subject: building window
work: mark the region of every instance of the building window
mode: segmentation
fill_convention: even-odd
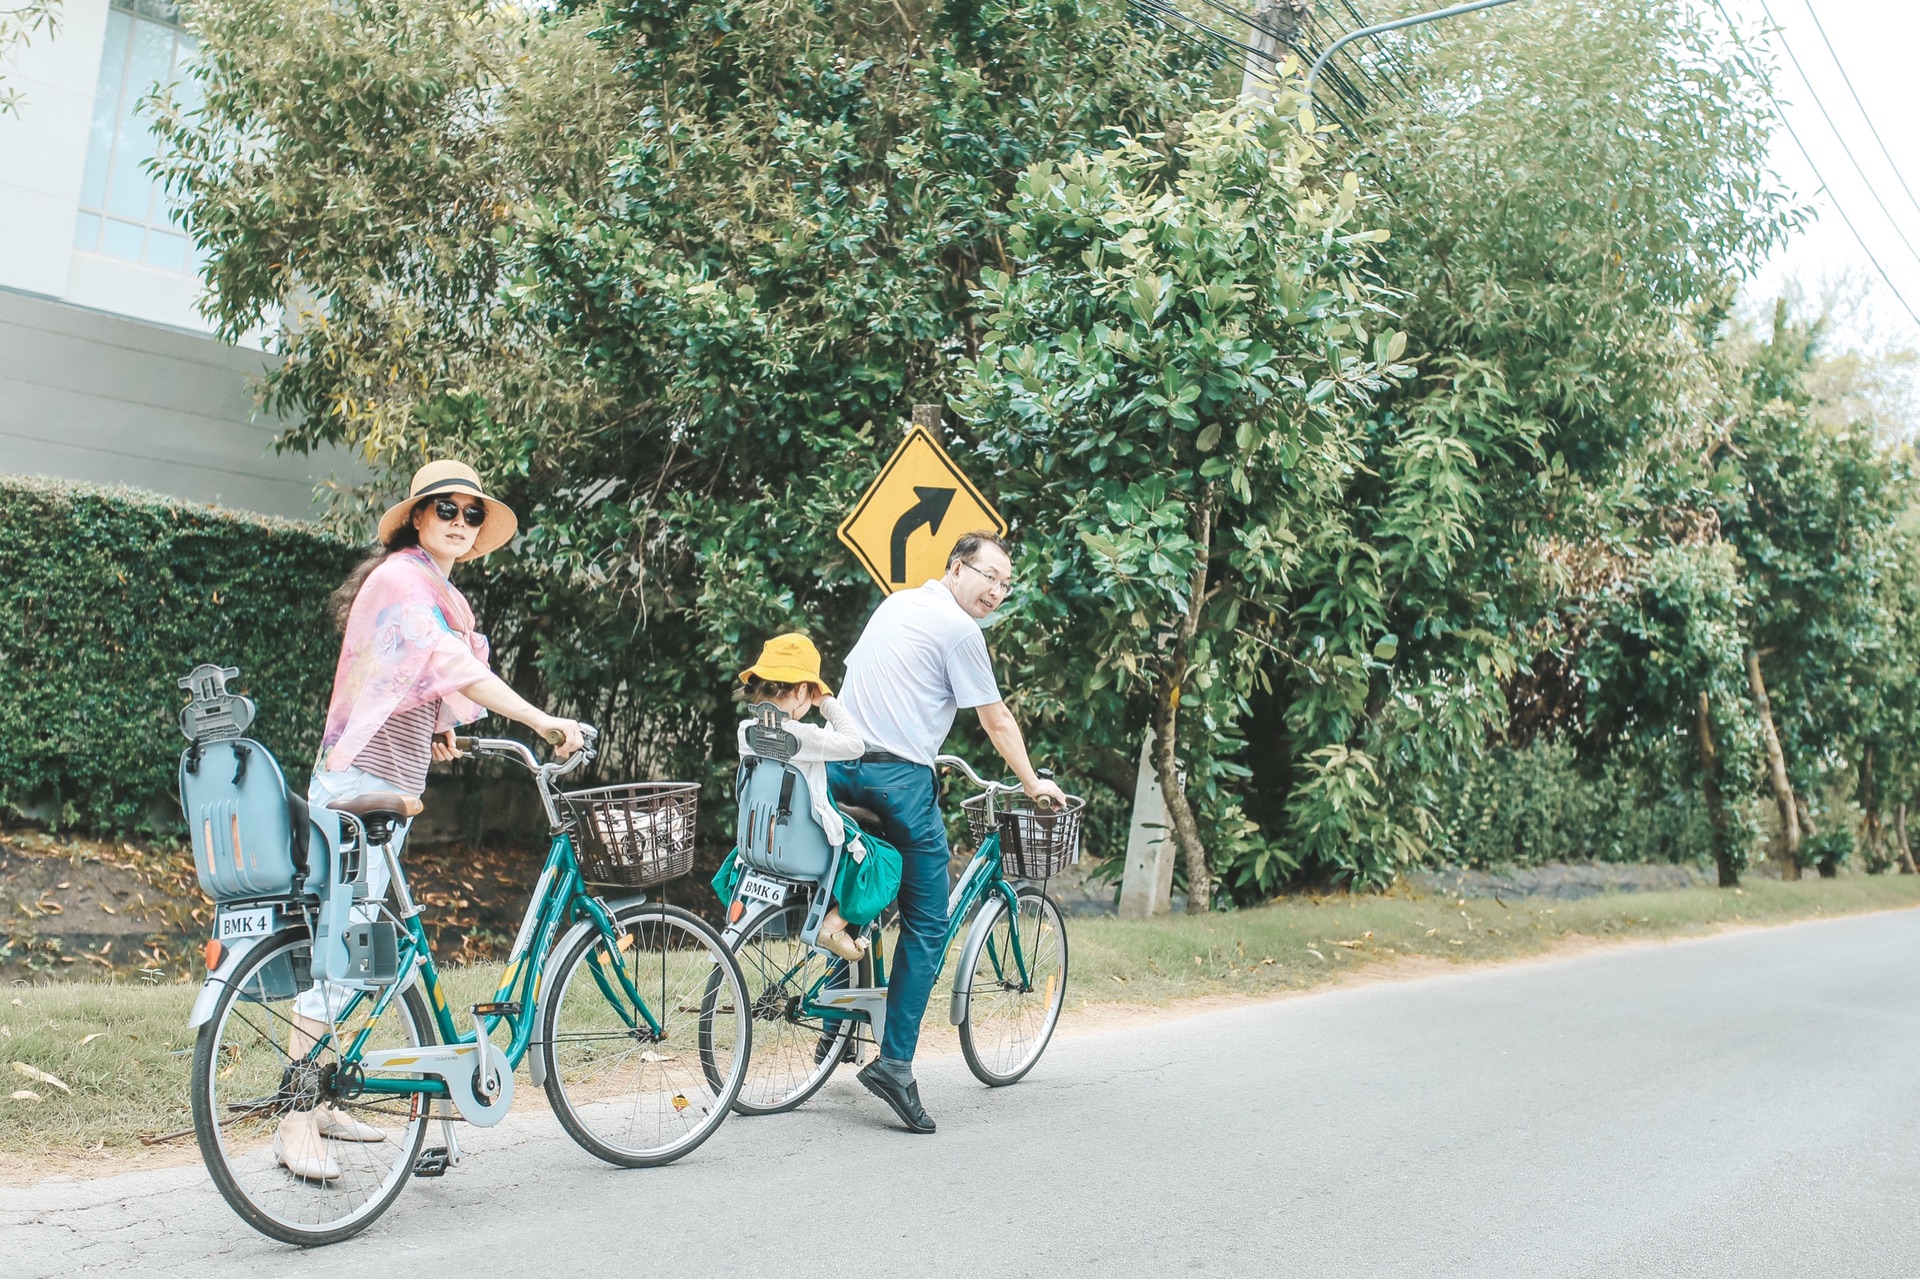
[[[76,247],[175,272],[188,273],[195,267],[191,242],[174,221],[173,209],[160,185],[142,166],[155,154],[159,140],[137,107],[156,85],[180,82],[179,94],[191,106],[198,82],[182,78],[182,65],[196,47],[195,40],[180,29],[177,5],[166,0],[112,0],[93,115],[76,232]]]

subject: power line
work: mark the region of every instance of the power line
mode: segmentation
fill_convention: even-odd
[[[1812,5],[1811,0],[1803,0],[1809,14],[1848,90],[1893,173],[1916,210],[1920,212],[1920,199],[1916,199],[1865,107]]]
[[[1920,263],[1920,251],[1916,249],[1901,228],[1848,144],[1815,89],[1811,80],[1785,36],[1784,30],[1772,14],[1766,0],[1759,0],[1761,8],[1774,27],[1774,33],[1806,86],[1810,96],[1869,193],[1909,253]],[[1829,196],[1834,194],[1829,186]]]
[[[1895,298],[1916,326],[1920,328],[1920,316],[1902,295],[1822,176],[1808,149],[1793,126],[1763,75],[1761,81],[1779,119],[1807,163],[1821,189],[1826,191],[1835,208],[1867,258]],[[1714,7],[1720,14],[1743,52],[1748,51],[1746,42],[1721,0],[1713,0]]]

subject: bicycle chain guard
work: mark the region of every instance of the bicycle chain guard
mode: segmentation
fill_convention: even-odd
[[[489,1048],[500,1091],[490,1100],[482,1098],[475,1084],[483,1061],[479,1043],[458,1044],[373,1050],[365,1053],[360,1065],[366,1073],[420,1074],[442,1079],[460,1116],[479,1128],[498,1124],[509,1113],[514,1093],[514,1074],[507,1070],[499,1048]]]

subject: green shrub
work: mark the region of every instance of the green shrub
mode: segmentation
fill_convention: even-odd
[[[1496,746],[1442,790],[1438,808],[1441,832],[1434,849],[1439,860],[1470,866],[1535,865],[1554,861],[1683,862],[1711,859],[1711,835],[1706,806],[1695,789],[1670,783],[1668,761],[1617,751],[1596,764],[1580,760],[1571,743],[1544,738],[1524,747]],[[1737,839],[1753,836],[1743,811],[1731,813]]]
[[[291,521],[242,515],[129,490],[0,477],[0,808],[102,832],[172,833],[180,828],[173,795],[181,739],[177,716],[186,696],[176,683],[199,661],[237,666],[260,711],[252,735],[269,745],[300,787],[317,744],[340,641],[324,616],[325,599],[354,561],[356,549]]]

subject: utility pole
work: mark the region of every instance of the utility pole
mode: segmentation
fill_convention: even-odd
[[[1255,11],[1250,23],[1249,47],[1256,51],[1248,54],[1244,69],[1241,96],[1243,100],[1272,101],[1279,62],[1284,58],[1283,47],[1295,43],[1300,27],[1311,13],[1311,0],[1268,0]]]

